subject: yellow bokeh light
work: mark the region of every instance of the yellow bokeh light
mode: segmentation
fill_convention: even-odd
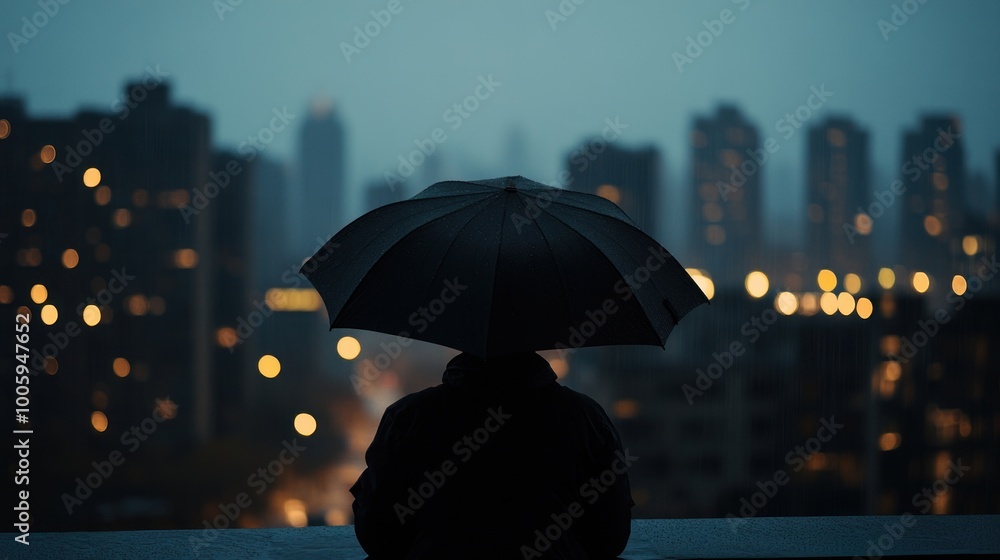
[[[619,399],[612,404],[612,414],[618,418],[627,419],[635,417],[639,412],[639,403],[633,399]]]
[[[925,230],[930,236],[935,237],[941,234],[942,230],[942,226],[941,222],[938,218],[934,216],[929,215],[924,217],[924,226]]]
[[[784,315],[791,315],[797,311],[799,305],[798,298],[790,292],[780,292],[775,300],[775,308]]]
[[[548,362],[553,371],[559,380],[565,378],[568,373],[569,365],[566,359],[559,357],[548,358]]]
[[[36,223],[37,217],[36,212],[32,209],[25,209],[21,215],[21,222],[24,227],[32,227]]]
[[[96,168],[89,168],[84,172],[83,179],[84,185],[90,188],[96,187],[101,181],[102,176],[100,171]]]
[[[117,209],[113,214],[112,218],[112,222],[115,227],[119,228],[123,228],[128,227],[131,223],[131,212],[127,209]]]
[[[117,357],[113,362],[113,370],[116,376],[123,378],[128,376],[131,370],[130,362],[126,359],[121,357]]]
[[[130,314],[136,316],[144,316],[149,310],[149,299],[144,295],[140,294],[136,294],[129,297],[126,301],[126,307]]]
[[[275,311],[315,311],[321,308],[323,303],[321,297],[315,289],[309,288],[269,288],[265,294],[265,301],[269,308]]]
[[[56,155],[56,149],[51,145],[45,145],[41,150],[39,154],[40,158],[43,163],[48,164],[52,163],[55,159]]]
[[[262,376],[269,378],[274,378],[280,373],[281,367],[280,361],[274,356],[269,354],[265,354],[258,360],[258,369]]]
[[[42,307],[40,315],[42,322],[47,325],[51,325],[55,323],[58,319],[58,310],[54,305],[48,304]]]
[[[337,351],[340,357],[346,360],[353,360],[360,354],[361,350],[360,342],[356,338],[349,336],[344,336],[337,342]]]
[[[895,275],[893,270],[889,268],[880,268],[878,275],[878,281],[881,287],[886,290],[890,289],[894,286],[895,282]]]
[[[41,284],[37,284],[31,287],[30,296],[33,302],[37,304],[41,304],[45,302],[48,296],[48,292],[46,287]]]
[[[853,296],[846,292],[841,292],[837,299],[837,305],[840,313],[845,316],[849,315],[855,310],[855,300]]]
[[[10,136],[11,128],[10,122],[6,119],[0,119],[0,140],[5,139]]]
[[[0,285],[0,304],[10,304],[13,300],[13,291],[10,286],[4,285]]]
[[[74,249],[71,248],[64,251],[61,258],[63,266],[68,269],[72,269],[76,267],[79,263],[79,256],[78,252]]]
[[[819,310],[819,297],[813,293],[804,293],[800,300],[800,313],[807,316],[815,315]]]
[[[307,413],[299,413],[294,420],[294,427],[297,433],[303,436],[311,436],[316,431],[317,425],[315,418],[311,415]]]
[[[97,325],[101,320],[101,316],[102,316],[100,308],[92,304],[86,306],[83,311],[82,316],[85,324],[92,327]]]
[[[44,358],[44,363],[43,367],[47,374],[52,375],[56,374],[58,370],[58,362],[54,356],[48,356]]]
[[[685,270],[692,278],[708,299],[710,300],[714,297],[715,291],[714,282],[706,272],[699,269],[689,268]]]
[[[891,432],[889,433],[885,433],[880,436],[879,440],[880,450],[887,451],[893,450],[899,447],[901,443],[901,437],[899,433],[895,432]]]
[[[98,187],[94,192],[95,203],[100,206],[105,206],[110,202],[112,193],[110,188],[106,185],[101,185],[103,186]]]
[[[883,374],[885,378],[890,381],[896,381],[900,379],[902,372],[902,367],[900,363],[896,361],[887,361],[883,363]]]
[[[963,252],[968,256],[972,256],[976,254],[979,250],[979,237],[972,235],[968,235],[963,238],[962,242]]]
[[[960,296],[964,295],[967,289],[968,285],[966,280],[963,276],[959,275],[955,275],[952,280],[952,289],[955,294]]]
[[[621,193],[617,186],[607,184],[599,186],[594,193],[616,204],[621,204]]]
[[[858,299],[856,306],[857,314],[863,319],[868,319],[872,315],[873,311],[873,305],[872,301],[865,297],[863,297]]]
[[[100,411],[94,411],[91,415],[91,423],[93,428],[98,432],[104,432],[108,427],[108,419],[106,415]]]
[[[218,345],[227,348],[234,348],[239,341],[238,335],[233,327],[222,327],[216,330],[216,341]]]
[[[832,315],[836,313],[838,309],[838,297],[834,294],[830,292],[824,292],[820,299],[820,306],[823,312],[828,315]]]
[[[830,269],[822,269],[817,276],[817,282],[821,290],[825,292],[831,292],[836,288],[837,282],[837,276]]]
[[[757,271],[753,271],[745,278],[745,286],[748,294],[755,298],[763,297],[768,291],[769,287],[769,282],[767,277],[763,272]]]
[[[868,235],[872,232],[873,224],[873,220],[866,214],[860,213],[855,215],[854,224],[855,228],[860,235]]]
[[[296,499],[290,499],[285,501],[284,506],[285,515],[290,526],[297,527],[306,527],[308,520],[305,504],[303,501]]]
[[[848,273],[844,278],[844,284],[845,290],[851,294],[857,294],[861,289],[861,280],[858,275],[853,273]]]
[[[187,248],[175,251],[174,256],[174,263],[178,268],[185,269],[191,269],[198,265],[198,253],[193,249]]]
[[[924,293],[927,292],[930,286],[930,281],[929,277],[926,273],[922,272],[917,272],[913,274],[912,281],[912,285],[915,290],[920,293]]]

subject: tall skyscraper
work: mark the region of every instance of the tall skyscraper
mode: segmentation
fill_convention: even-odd
[[[300,230],[296,232],[294,250],[308,256],[315,246],[317,236],[327,238],[344,225],[347,215],[345,204],[345,129],[337,110],[328,103],[315,102],[301,129],[299,152],[299,178],[300,186],[297,203],[299,220],[295,222]]]
[[[693,185],[695,194],[691,215],[693,231],[692,266],[706,268],[717,284],[730,285],[741,283],[748,272],[760,266],[759,258],[762,242],[762,227],[761,158],[755,156],[760,150],[757,128],[747,120],[734,105],[720,105],[713,116],[700,116],[695,119],[691,136],[693,163]]]
[[[662,179],[660,153],[654,146],[633,150],[621,148],[597,137],[572,151],[567,158],[566,169],[570,175],[569,188],[601,196],[615,203],[644,231],[656,237],[658,227],[656,211]]]
[[[875,221],[866,211],[858,212],[859,208],[868,209],[871,202],[870,175],[867,132],[858,127],[850,118],[833,116],[810,130],[808,141],[807,202],[808,236],[808,259],[813,275],[819,269],[830,268],[839,276],[850,272],[861,273],[862,278],[872,278],[872,233]]]
[[[962,132],[961,122],[956,116],[924,116],[917,128],[904,134],[901,180],[906,189],[903,198],[902,238],[904,265],[911,270],[926,271],[936,280],[946,282],[961,254],[961,238],[964,232],[963,216],[965,209],[966,176],[963,141],[959,136]]]

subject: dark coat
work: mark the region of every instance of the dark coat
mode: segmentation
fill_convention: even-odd
[[[449,361],[442,384],[404,397],[386,410],[366,457],[368,466],[352,489],[357,540],[373,559],[522,559],[527,558],[612,559],[623,551],[630,534],[632,500],[626,470],[631,461],[606,413],[593,399],[560,385],[546,359],[532,352],[485,361],[466,353]]]

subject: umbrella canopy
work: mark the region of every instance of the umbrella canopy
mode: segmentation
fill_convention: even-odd
[[[526,351],[631,344],[662,346],[680,318],[708,299],[681,265],[656,241],[636,227],[618,206],[599,196],[547,186],[519,176],[467,182],[453,181],[435,183],[412,198],[375,209],[342,228],[300,270],[320,293],[331,319],[331,328],[352,328],[375,331],[444,345],[483,357]]]

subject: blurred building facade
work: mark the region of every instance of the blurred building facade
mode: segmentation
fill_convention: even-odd
[[[689,216],[692,221],[691,266],[707,270],[717,283],[728,287],[741,285],[745,274],[760,267],[762,243],[762,205],[761,178],[768,151],[760,145],[758,129],[747,120],[737,107],[730,105],[720,105],[714,115],[695,117],[690,137],[692,151],[691,169],[694,197]]]
[[[652,232],[659,226],[656,210],[663,187],[661,155],[656,148],[627,149],[606,141],[600,136],[571,151],[566,160],[564,169],[569,173],[568,187],[575,190],[604,197],[619,206],[643,231]]]
[[[294,249],[307,257],[314,248],[316,236],[329,237],[343,226],[348,214],[345,208],[346,192],[345,177],[346,161],[345,128],[337,109],[329,102],[317,101],[311,107],[308,115],[302,125],[299,144],[299,189],[295,207],[297,211],[295,243]]]
[[[808,251],[811,268],[817,270],[827,268],[841,273],[854,272],[870,277],[872,272],[872,230],[875,222],[868,213],[857,210],[869,207],[871,201],[869,153],[867,132],[861,129],[849,117],[828,118],[809,131],[807,154],[807,193]]]
[[[923,117],[916,127],[903,136],[903,153],[899,180],[905,190],[903,197],[902,242],[904,263],[914,270],[928,272],[934,280],[945,281],[949,272],[959,260],[961,239],[965,233],[966,193],[966,175],[964,142],[961,122],[954,116],[927,115]]]

